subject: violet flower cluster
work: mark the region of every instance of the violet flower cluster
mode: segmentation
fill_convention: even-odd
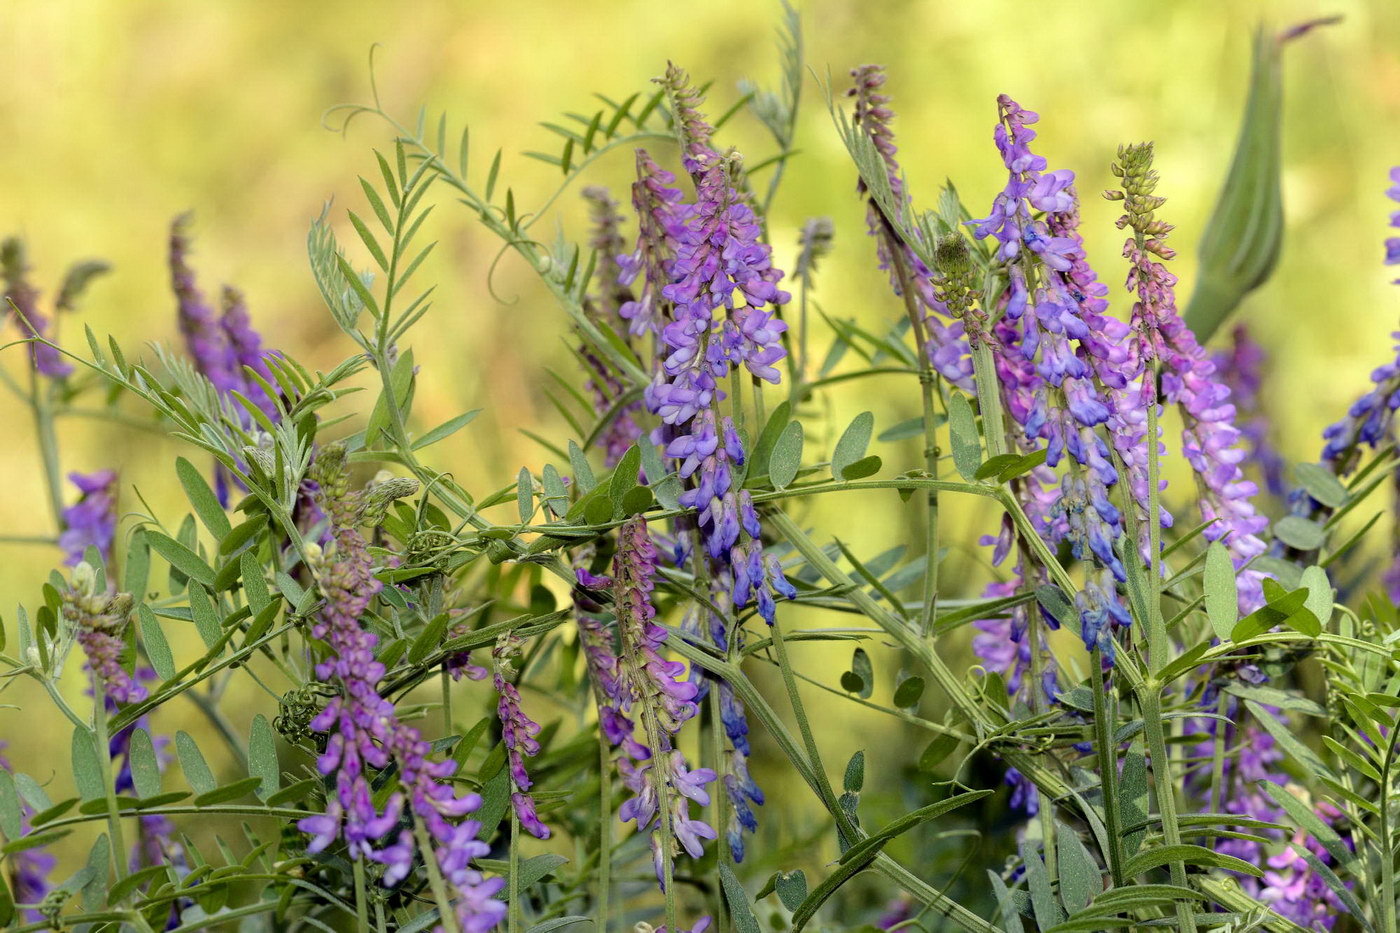
[[[104,469],[90,474],[70,473],[69,479],[81,493],[79,500],[62,511],[63,530],[57,540],[64,553],[64,564],[74,567],[83,560],[88,547],[96,548],[105,564],[110,564],[117,525],[116,497],[117,493],[117,474],[114,470]]]
[[[122,664],[127,647],[124,638],[134,603],[130,594],[116,592],[110,585],[99,592],[96,572],[89,564],[81,562],[74,567],[71,584],[62,594],[62,614],[86,656],[88,669],[103,689],[104,695],[119,703],[137,702],[146,698],[147,690]]]
[[[582,192],[589,204],[593,227],[591,243],[597,258],[598,294],[585,303],[585,311],[596,320],[604,322],[626,342],[629,331],[621,310],[634,302],[631,289],[622,279],[631,277],[623,261],[625,242],[621,233],[622,218],[617,203],[603,187],[591,186]],[[642,430],[636,419],[642,408],[641,401],[621,403],[626,388],[616,372],[584,342],[578,350],[588,373],[587,387],[593,397],[596,413],[609,419],[595,442],[604,450],[606,464],[612,467],[641,436]]]
[[[1124,200],[1125,212],[1118,225],[1133,230],[1123,249],[1131,264],[1126,287],[1138,295],[1133,311],[1134,351],[1151,374],[1160,365],[1163,397],[1179,409],[1183,420],[1182,451],[1197,477],[1200,517],[1209,524],[1203,533],[1207,540],[1224,542],[1238,571],[1239,610],[1247,614],[1263,604],[1262,581],[1266,574],[1245,566],[1267,549],[1259,534],[1269,526],[1266,517],[1257,512],[1251,498],[1259,491],[1256,483],[1245,478],[1240,465],[1245,456],[1228,385],[1216,377],[1216,366],[1177,312],[1175,297],[1176,277],[1162,264],[1176,255],[1164,241],[1173,227],[1155,217],[1155,212],[1166,200],[1154,194],[1158,177],[1152,166],[1153,146],[1149,143],[1121,148],[1113,171],[1123,179],[1123,190],[1106,193],[1109,198]],[[1150,377],[1144,384],[1150,388],[1155,383]]]
[[[39,338],[30,343],[30,354],[33,367],[41,375],[56,379],[64,378],[73,372],[73,367],[58,350],[42,340],[52,341],[49,318],[39,309],[39,292],[28,280],[29,267],[24,244],[19,238],[11,237],[0,243],[0,280],[3,284],[3,293],[0,297],[0,323],[14,315],[21,332],[26,338]]]
[[[522,827],[538,839],[550,838],[550,830],[538,817],[534,799],[528,792],[533,783],[526,769],[525,758],[537,756],[541,749],[536,737],[541,730],[540,724],[534,721],[524,712],[519,691],[507,678],[512,674],[510,659],[518,653],[522,639],[512,633],[505,633],[492,650],[493,682],[498,698],[497,714],[502,728],[502,742],[506,752],[509,774],[514,790],[511,796],[512,806]]]
[[[715,772],[707,768],[690,769],[674,742],[680,727],[697,714],[695,685],[684,679],[685,664],[666,660],[660,653],[668,636],[665,629],[654,623],[655,609],[651,601],[657,556],[644,519],[639,516],[629,519],[619,530],[611,587],[621,647],[615,665],[605,661],[600,668],[617,671],[617,677],[595,684],[615,705],[616,712],[630,714],[640,726],[640,739],[621,734],[618,727],[628,721],[612,716],[610,736],[626,753],[619,763],[625,785],[633,794],[622,806],[618,815],[625,821],[635,820],[639,832],[651,829],[651,844],[658,880],[665,886],[667,861],[677,853],[677,843],[694,859],[703,855],[703,840],[716,839],[716,831],[703,820],[691,818],[690,801],[706,807],[711,800],[705,786],[716,780]],[[581,586],[596,586],[605,580],[586,574],[580,576]],[[669,828],[670,838],[664,836],[663,827]]]
[[[1098,387],[1096,377],[1108,387],[1124,388],[1124,325],[1097,312],[1097,292],[1077,237],[1063,234],[1074,225],[1073,173],[1063,169],[1045,173],[1046,161],[1029,150],[1038,116],[1003,94],[998,101],[1001,118],[994,135],[1008,173],[1008,181],[987,217],[970,222],[976,238],[994,237],[998,243],[996,258],[1005,264],[1009,280],[1003,316],[996,329],[1003,354],[1023,357],[1004,366],[1015,374],[1008,410],[1027,439],[1046,443],[1046,465],[1053,470],[1069,453],[1069,461],[1051,501],[1038,503],[1037,511],[1044,512],[1044,532],[1051,541],[1067,541],[1074,555],[1089,566],[1087,581],[1075,598],[1085,646],[1101,649],[1107,662],[1113,659],[1112,626],[1132,624],[1116,590],[1127,574],[1114,548],[1123,536],[1123,520],[1109,493],[1117,478],[1108,446],[1097,429],[1107,429],[1114,410],[1112,398]],[[1043,212],[1062,230],[1057,234],[1036,212]]]
[[[403,820],[416,824],[432,845],[432,854],[455,899],[458,926],[466,933],[485,933],[505,917],[506,905],[493,897],[505,883],[501,878],[486,880],[470,863],[490,850],[477,836],[478,821],[452,822],[479,809],[482,799],[474,792],[459,796],[447,780],[456,768],[455,761],[430,761],[431,746],[414,727],[399,720],[393,705],[376,688],[386,669],[375,657],[378,638],[359,622],[381,585],[372,573],[372,561],[360,530],[362,497],[349,490],[344,465],[345,450],[338,445],[323,449],[312,468],[331,527],[331,539],[316,574],[325,602],[311,631],[329,647],[327,658],[315,666],[316,677],[339,686],[340,691],[310,723],[312,730],[328,734],[327,747],[316,763],[322,775],[335,775],[335,792],[325,814],[300,820],[298,828],[312,837],[307,852],[318,853],[341,838],[352,860],[365,858],[383,865],[382,884],[394,887],[412,872],[416,848],[414,833]],[[398,788],[379,809],[373,802],[370,768],[381,771],[396,765]]]
[[[39,923],[45,919],[44,914],[37,906],[43,903],[53,886],[49,876],[58,861],[43,845],[15,852],[6,859],[6,866],[11,896],[16,904],[35,905],[24,909],[21,914],[28,923]],[[30,819],[34,814],[34,809],[21,799],[20,804],[20,835],[27,835],[31,829]],[[0,739],[0,769],[11,771],[10,763],[3,753],[7,743]]]
[[[1235,877],[1245,891],[1281,915],[1308,930],[1329,931],[1346,911],[1335,892],[1300,853],[1304,849],[1327,866],[1334,862],[1322,844],[1301,830],[1286,838],[1279,830],[1261,829],[1253,831],[1275,840],[1272,847],[1251,839],[1221,838],[1215,844],[1216,851],[1265,868],[1262,879],[1240,874]],[[1225,728],[1225,765],[1218,799],[1224,813],[1287,824],[1292,821],[1287,812],[1262,792],[1259,782],[1267,780],[1285,787],[1291,780],[1281,767],[1284,757],[1273,736],[1251,721],[1239,726],[1240,713],[1238,701],[1232,701],[1228,714],[1233,721],[1225,725],[1215,718],[1190,721],[1190,728],[1207,736],[1194,749],[1194,758],[1201,762],[1188,777],[1188,786],[1209,806],[1216,730]],[[1315,813],[1324,823],[1335,824],[1339,814],[1326,803],[1316,806]]]
[[[1287,493],[1285,460],[1274,444],[1272,422],[1264,404],[1265,368],[1267,364],[1267,352],[1254,338],[1245,324],[1237,324],[1231,331],[1230,344],[1213,355],[1217,376],[1230,390],[1230,398],[1236,409],[1236,423],[1246,450],[1244,461],[1256,467],[1266,490],[1271,496],[1282,497]]]
[[[259,384],[244,372],[246,366],[274,386],[260,336],[253,327],[241,292],[229,286],[224,286],[221,313],[215,311],[198,286],[194,269],[190,266],[192,216],[185,213],[172,222],[169,240],[169,264],[173,291],[177,299],[179,327],[191,357],[222,397],[236,391],[254,403],[270,417],[277,418],[276,406]]]

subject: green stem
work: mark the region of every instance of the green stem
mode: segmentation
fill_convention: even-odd
[[[1008,452],[1006,443],[999,382],[991,349],[986,340],[977,340],[972,348],[972,356],[979,409],[982,416],[983,430],[989,457],[999,456]]]
[[[368,916],[365,871],[363,858],[355,858],[352,863],[356,903],[356,913],[359,930],[363,933],[369,933],[369,921]]]
[[[445,668],[440,674],[441,682],[442,710],[444,723],[444,735],[452,735],[454,730],[452,708],[451,685],[451,677]]]
[[[120,813],[117,806],[115,788],[112,773],[107,718],[105,689],[100,677],[94,673],[92,678],[94,703],[93,728],[89,735],[94,736],[98,745],[97,755],[106,801],[113,869],[118,882],[126,876],[126,850]]]
[[[510,817],[509,885],[508,912],[508,933],[519,933],[521,924],[520,885],[520,853],[519,834],[520,826],[518,814],[513,806],[509,807]]]
[[[596,930],[604,931],[608,930],[610,889],[610,876],[612,857],[612,822],[613,818],[611,780],[612,762],[608,740],[600,728],[598,732],[599,758],[599,805],[599,858],[596,899],[597,911]]]
[[[1154,779],[1153,784],[1165,845],[1170,846],[1181,845],[1181,837],[1177,819],[1177,806],[1162,718],[1160,685],[1149,680],[1138,693]],[[1194,910],[1188,901],[1180,900],[1175,903],[1179,927],[1182,933],[1196,933]],[[1187,882],[1184,863],[1178,859],[1169,863],[1172,884],[1185,887]]]
[[[63,529],[62,476],[56,434],[48,396],[49,386],[36,370],[31,372],[31,404],[44,472],[50,506],[56,527]]]
[[[445,933],[461,933],[445,882],[441,874],[434,848],[421,822],[414,820],[413,833],[426,867],[430,886]]]
[[[1156,386],[1156,368],[1154,363],[1144,375],[1150,389],[1146,407],[1147,411],[1146,442],[1148,457],[1148,482],[1149,510],[1148,514],[1149,570],[1148,603],[1149,671],[1155,673],[1168,663],[1169,643],[1161,606],[1161,524],[1160,487],[1160,452],[1158,446],[1158,426]]]
[[[1094,710],[1094,727],[1109,849],[1106,855],[1114,887],[1125,885],[1124,866],[1124,855],[1121,832],[1121,814],[1119,802],[1117,745],[1113,738],[1117,720],[1115,700],[1105,688],[1101,649],[1096,647],[1091,654],[1090,662]]]

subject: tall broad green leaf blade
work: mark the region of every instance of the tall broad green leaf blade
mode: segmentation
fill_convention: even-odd
[[[1249,292],[1263,284],[1272,273],[1280,254],[1283,226],[1283,207],[1281,183],[1282,51],[1285,42],[1304,33],[1323,20],[1291,29],[1279,35],[1261,25],[1255,36],[1250,84],[1236,149],[1220,195],[1200,243],[1200,265],[1196,287],[1185,312],[1185,320],[1202,344],[1208,340]]]

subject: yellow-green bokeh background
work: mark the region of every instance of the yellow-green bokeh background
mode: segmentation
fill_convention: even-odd
[[[776,6],[752,0],[685,3],[559,0],[253,3],[135,0],[8,0],[0,9],[0,231],[28,239],[37,283],[49,291],[69,261],[96,256],[112,260],[116,273],[94,285],[81,317],[130,349],[176,335],[164,261],[164,231],[176,212],[198,213],[198,265],[210,292],[223,280],[240,284],[269,343],[326,369],[352,350],[325,313],[305,264],[305,230],[329,198],[343,234],[343,208],[363,206],[354,176],[375,171],[369,147],[386,145],[386,128],[363,120],[343,138],[322,128],[322,112],[335,103],[368,100],[367,50],[377,41],[379,90],[386,107],[410,120],[421,103],[472,125],[478,178],[495,147],[504,148],[503,177],[527,209],[555,184],[555,173],[518,153],[554,145],[536,122],[588,107],[594,90],[616,97],[644,88],[670,57],[713,85],[713,110],[728,107],[738,78],[774,81]],[[990,139],[996,94],[1005,90],[1042,115],[1038,148],[1054,167],[1073,167],[1087,196],[1112,181],[1106,168],[1118,142],[1155,139],[1184,289],[1193,283],[1194,247],[1232,149],[1247,71],[1250,32],[1262,15],[1279,24],[1340,12],[1346,21],[1294,44],[1286,54],[1285,190],[1289,220],[1281,269],[1241,312],[1274,357],[1268,400],[1287,456],[1310,457],[1320,430],[1366,383],[1368,370],[1386,359],[1400,301],[1380,263],[1388,168],[1400,161],[1400,5],[1387,3],[1103,0],[1071,2],[803,2],[809,65],[842,88],[849,67],[871,61],[889,64],[901,154],[916,202],[930,207],[945,176],[954,178],[974,213],[987,205],[1004,177]],[[422,368],[416,411],[424,427],[472,407],[486,410],[473,426],[434,450],[434,461],[477,492],[509,483],[522,463],[538,469],[547,456],[515,428],[560,438],[566,430],[546,400],[546,365],[568,368],[566,319],[522,265],[507,257],[489,294],[485,274],[499,245],[448,201],[429,224],[442,243],[422,274],[439,286],[434,308],[410,340]],[[878,327],[899,312],[875,264],[844,152],[831,128],[816,80],[808,77],[799,146],[771,221],[780,264],[788,264],[799,225],[814,214],[834,217],[837,245],[820,278],[818,297],[827,312]],[[178,517],[170,460],[178,448],[158,437],[74,420],[61,428],[65,469],[121,468],[128,508],[137,484],[167,522]],[[7,399],[0,410],[0,535],[51,534],[34,439],[24,412]],[[865,554],[905,537],[911,513],[892,496],[823,506],[814,515]],[[875,410],[881,428],[918,412],[913,383],[879,382],[834,398],[828,416],[809,423],[809,438],[829,437],[864,407]],[[54,549],[0,545],[0,611],[12,621],[15,602],[38,603],[38,584],[58,556]],[[1116,208],[1089,195],[1083,212],[1091,259],[1123,307]],[[0,709],[0,732],[20,759],[68,746],[33,705],[28,713]],[[761,158],[769,141],[752,118],[740,116],[725,138]],[[623,190],[632,160],[621,152],[600,163],[594,179]],[[971,593],[985,578],[972,560],[962,560],[946,592]],[[981,515],[950,506],[953,540],[971,541]],[[576,237],[581,215],[568,197],[557,221]],[[830,736],[836,761],[862,742],[837,730]],[[915,450],[886,450],[890,468],[915,465]],[[0,364],[20,366],[20,350],[8,350]]]

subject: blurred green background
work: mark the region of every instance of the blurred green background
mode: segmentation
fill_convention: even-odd
[[[641,89],[672,59],[709,81],[712,114],[729,108],[740,78],[776,82],[776,4],[729,0],[684,5],[628,0],[583,5],[565,0],[251,3],[138,0],[12,0],[0,5],[0,231],[28,239],[36,283],[49,294],[71,260],[106,257],[116,272],[92,286],[81,318],[135,353],[145,341],[171,342],[177,334],[164,257],[167,223],[179,211],[197,212],[197,263],[207,293],[223,281],[241,285],[267,342],[325,370],[352,350],[324,310],[305,262],[305,231],[328,199],[345,243],[344,207],[363,207],[355,176],[375,171],[370,148],[387,146],[386,128],[365,118],[340,137],[321,124],[328,106],[369,100],[368,49],[378,42],[378,88],[386,108],[410,122],[421,104],[471,124],[479,174],[497,146],[504,150],[502,176],[526,210],[555,186],[556,172],[519,154],[555,144],[535,122],[590,107],[593,91],[619,98]],[[1079,174],[1090,258],[1124,309],[1117,208],[1097,198],[1118,143],[1154,138],[1185,297],[1193,280],[1194,248],[1233,147],[1247,74],[1250,32],[1263,14],[1276,26],[1340,12],[1346,20],[1290,46],[1286,63],[1285,192],[1288,220],[1282,267],[1240,314],[1273,355],[1268,400],[1286,456],[1313,458],[1321,429],[1365,386],[1369,370],[1385,360],[1400,304],[1381,263],[1388,168],[1400,158],[1400,6],[1393,3],[1223,0],[1204,4],[1103,0],[1054,6],[1003,0],[972,2],[802,2],[809,66],[841,92],[852,65],[887,63],[902,159],[916,204],[931,207],[944,178],[953,178],[974,215],[985,208],[1005,178],[991,140],[996,94],[1005,91],[1042,115],[1038,152]],[[571,373],[566,319],[525,267],[508,256],[486,284],[499,244],[448,200],[429,223],[441,244],[421,275],[438,286],[434,308],[409,341],[422,368],[416,408],[423,427],[473,407],[486,409],[472,427],[434,449],[433,461],[477,493],[509,483],[522,463],[538,470],[548,456],[516,428],[562,439],[568,430],[547,401],[547,365]],[[815,294],[825,312],[877,327],[900,313],[875,262],[844,150],[832,130],[816,77],[808,76],[798,146],[770,223],[780,265],[789,266],[800,224],[816,214],[833,217],[838,235]],[[61,426],[64,469],[120,468],[126,509],[137,485],[164,520],[178,519],[170,462],[178,447],[154,435],[74,418]],[[25,412],[7,399],[0,459],[0,535],[52,534],[34,440]],[[810,514],[867,555],[911,537],[914,509],[891,496],[823,503]],[[876,412],[878,431],[919,411],[913,382],[867,382],[832,399],[807,426],[812,450],[866,407]],[[54,548],[0,544],[0,612],[39,602],[39,582],[60,557]],[[949,597],[973,594],[988,577],[972,547],[988,514],[956,501],[948,507],[954,558]],[[1,709],[0,730],[21,762],[67,744],[23,727],[20,712]],[[722,137],[759,159],[772,149],[757,120],[741,114]],[[601,162],[590,180],[611,185],[623,201],[633,158],[624,150]],[[835,762],[863,743],[904,741],[890,731],[856,739],[854,724],[829,736]],[[583,234],[577,198],[567,196],[539,229]],[[916,450],[882,450],[890,473],[916,464]],[[64,320],[61,335],[79,343],[80,322]],[[22,368],[22,350],[9,349],[0,364]]]

